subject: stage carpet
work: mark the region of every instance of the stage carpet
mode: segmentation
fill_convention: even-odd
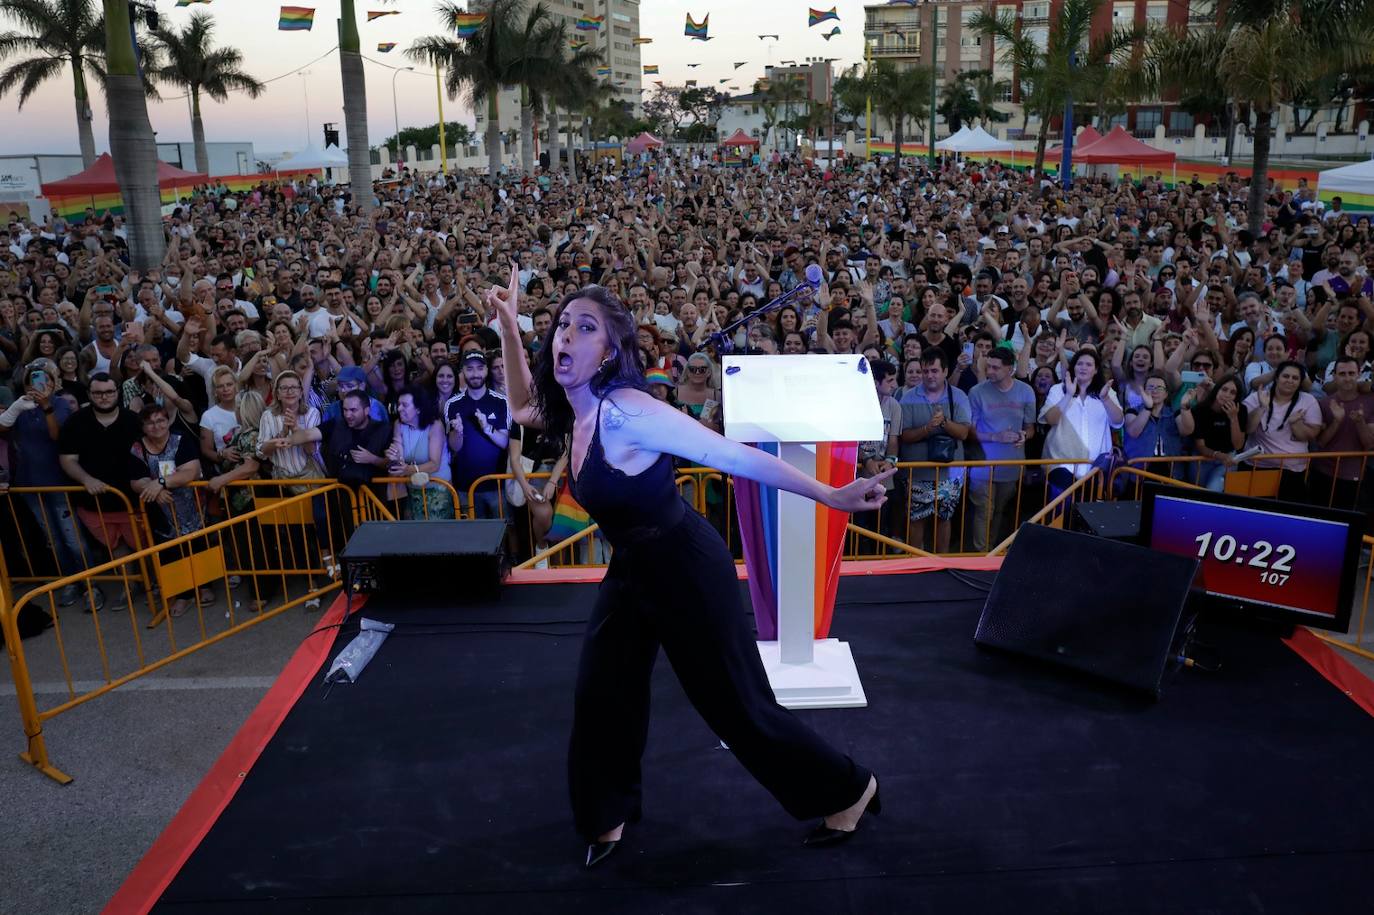
[[[645,817],[610,862],[590,872],[580,868],[584,847],[569,823],[564,754],[580,635],[595,585],[512,585],[497,604],[447,609],[374,596],[363,613],[398,626],[356,685],[321,686],[320,655],[336,653],[358,630],[355,620],[320,636],[329,649],[293,667],[108,909],[180,913],[607,912],[665,913],[1112,912],[1368,912],[1374,860],[1374,794],[1368,789],[1374,718],[1298,652],[1347,677],[1310,637],[1297,646],[1244,630],[1210,628],[1225,668],[1219,673],[1179,672],[1157,704],[1076,676],[977,649],[971,641],[990,574],[942,571],[843,579],[833,635],[850,640],[870,703],[867,709],[800,712],[801,718],[879,774],[885,808],[850,843],[828,851],[802,849],[803,824],[792,821],[722,748],[691,709],[662,655],[655,672],[653,718],[644,766]],[[1355,674],[1355,693],[1370,686]]]

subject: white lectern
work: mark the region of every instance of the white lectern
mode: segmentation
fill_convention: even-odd
[[[816,475],[816,442],[874,441],[882,438],[883,420],[873,379],[862,355],[810,355],[725,357],[722,394],[726,437],[739,442],[778,442],[780,458],[808,476]],[[863,707],[867,703],[848,644],[835,639],[815,639],[816,595],[817,505],[807,498],[780,490],[777,517],[777,641],[757,643],[778,703],[789,708]]]

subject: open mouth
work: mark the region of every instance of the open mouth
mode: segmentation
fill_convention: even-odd
[[[568,353],[562,353],[557,356],[556,363],[556,368],[560,370],[567,370],[571,368],[573,364],[573,359]]]

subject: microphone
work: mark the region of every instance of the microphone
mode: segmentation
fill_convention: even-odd
[[[703,351],[714,345],[722,354],[733,349],[729,335],[738,328],[799,298],[810,299],[822,283],[824,275],[820,266],[814,263],[808,265],[805,270],[805,279],[791,290],[770,301],[763,304],[711,335],[697,346],[697,351]]]

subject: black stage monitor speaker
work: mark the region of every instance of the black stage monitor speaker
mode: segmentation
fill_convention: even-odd
[[[1027,524],[1021,527],[993,585],[977,628],[974,641],[981,646],[999,649],[1058,664],[1159,696],[1166,667],[1179,653],[1184,609],[1198,566],[1196,559],[1171,555],[1086,534]]]
[[[417,520],[413,521],[371,521],[360,524],[339,556],[347,594],[383,592],[392,597],[441,597],[450,602],[468,602],[498,598],[505,567],[504,544],[507,524],[502,520]]]
[[[1078,503],[1073,509],[1071,526],[1073,530],[1109,539],[1132,543],[1140,543],[1141,513],[1141,501],[1113,501],[1106,502]]]

